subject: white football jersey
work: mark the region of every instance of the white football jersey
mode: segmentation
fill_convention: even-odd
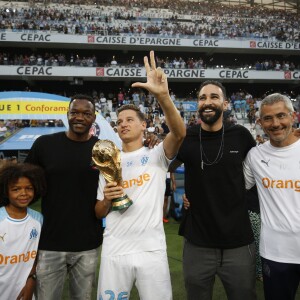
[[[261,224],[260,247],[260,255],[267,259],[283,263],[300,264],[300,225],[299,221],[300,215],[300,154],[300,139],[296,142],[286,147],[273,147],[269,141],[250,150],[244,162],[244,171],[246,183],[246,187],[250,188],[255,182],[257,186],[260,203]]]
[[[37,253],[38,245],[40,237],[43,218],[40,213],[29,208],[28,207],[26,217],[22,219],[14,219],[10,217],[6,211],[5,207],[1,207],[0,210],[0,282],[1,300],[7,300],[16,299],[22,289],[25,285],[26,281],[34,263]]]

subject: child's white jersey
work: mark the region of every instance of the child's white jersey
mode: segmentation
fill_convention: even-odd
[[[250,150],[244,163],[244,171],[247,190],[256,182],[260,202],[261,222],[260,251],[260,255],[264,258],[278,262],[300,264],[300,163],[300,139],[298,141],[286,147],[274,147],[268,142],[255,147]]]
[[[42,224],[42,214],[27,207],[27,216],[23,219],[12,219],[7,213],[5,207],[1,207],[0,210],[0,292],[1,290],[0,299],[3,300],[9,300],[16,299],[25,284],[31,270],[37,254],[38,245],[40,237]]]
[[[145,251],[166,250],[165,236],[162,222],[163,216],[163,207],[165,188],[165,181],[167,169],[170,162],[165,155],[162,142],[160,144],[152,149],[144,147],[132,152],[122,152],[121,156],[122,174],[124,192],[132,199],[133,203],[125,212],[115,211],[111,211],[106,218],[106,225],[102,249],[102,256],[110,256],[141,252]],[[104,179],[100,172],[98,193],[97,198],[100,200],[104,199],[103,190],[106,184]]]

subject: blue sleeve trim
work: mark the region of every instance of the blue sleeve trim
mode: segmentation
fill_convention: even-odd
[[[7,216],[8,216],[4,206],[2,207],[0,207],[0,222],[7,218]]]
[[[41,226],[43,223],[43,218],[42,214],[36,211],[31,209],[32,208],[28,208],[27,211],[28,215],[32,216],[31,217],[39,222],[40,222]]]

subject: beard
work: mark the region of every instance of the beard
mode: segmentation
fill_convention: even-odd
[[[224,110],[219,107],[205,106],[204,106],[198,110],[199,117],[202,119],[200,120],[206,124],[211,125],[215,123],[222,115],[223,111]],[[209,116],[205,114],[204,113],[205,109],[206,109],[208,108],[215,112],[215,114]]]

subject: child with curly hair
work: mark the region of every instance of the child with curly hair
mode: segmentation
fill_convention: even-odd
[[[27,300],[32,299],[35,286],[36,277],[35,272],[35,262],[43,219],[40,213],[29,208],[28,205],[38,200],[45,193],[45,183],[44,174],[41,168],[28,164],[6,164],[0,168],[0,288],[2,300],[20,299]]]

